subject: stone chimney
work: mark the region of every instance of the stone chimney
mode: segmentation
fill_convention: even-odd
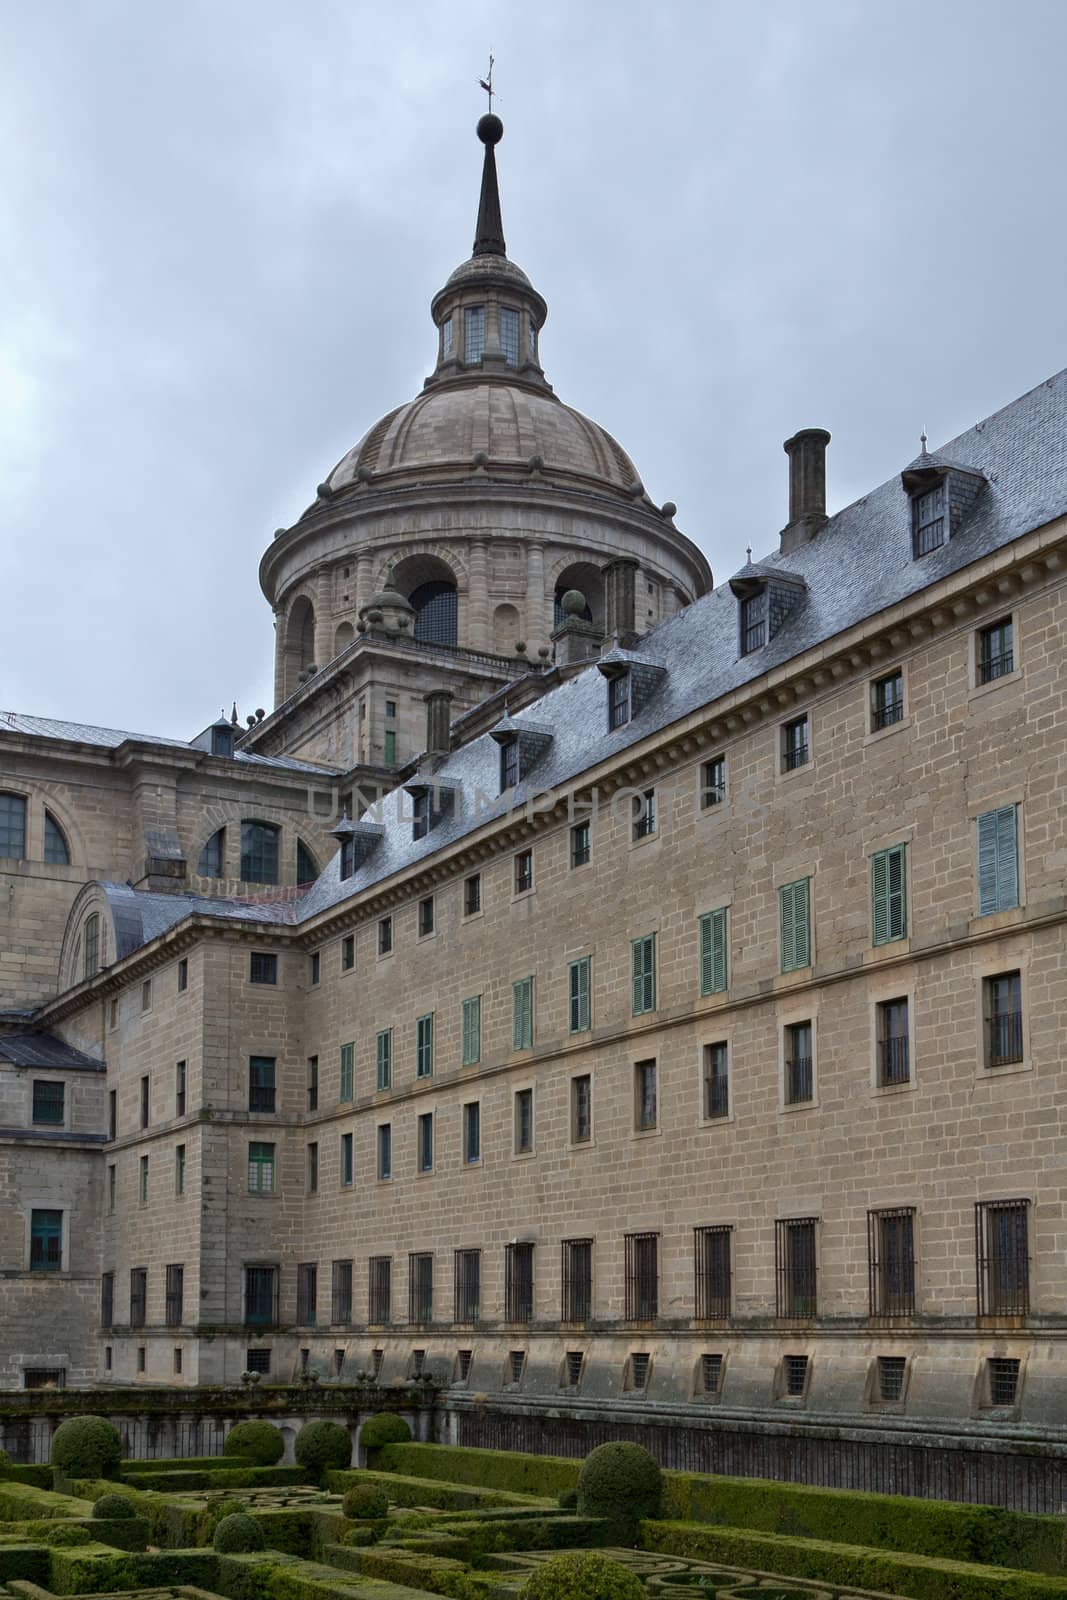
[[[606,632],[609,644],[616,644],[624,648],[632,648],[637,639],[636,624],[636,580],[639,564],[637,559],[622,557],[609,562],[603,569],[606,606]]]
[[[784,554],[810,541],[827,524],[825,452],[832,436],[825,430],[815,428],[801,430],[783,444],[789,459],[789,522],[780,535],[780,550]]]
[[[426,752],[432,756],[445,756],[451,751],[450,726],[450,706],[454,697],[452,692],[444,689],[429,691],[423,698],[427,706],[426,737]]]

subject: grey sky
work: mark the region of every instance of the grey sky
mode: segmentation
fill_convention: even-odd
[[[0,1],[0,706],[189,738],[235,696],[242,713],[271,704],[273,621],[255,576],[262,549],[313,499],[316,484],[379,415],[416,393],[433,362],[428,300],[471,247],[481,151],[472,129],[485,104],[476,82],[493,47],[506,136],[498,152],[507,247],[550,303],[541,357],[558,394],[617,434],[654,497],[678,502],[677,524],[708,553],[718,581],[774,543],[787,506],[783,439],[802,425],[830,428],[829,490],[835,510],[898,470],[916,451],[924,423],[935,446],[1053,373],[1066,362],[1067,297],[1064,293],[1067,9],[1059,0],[758,3],[402,3],[389,8],[360,0]]]

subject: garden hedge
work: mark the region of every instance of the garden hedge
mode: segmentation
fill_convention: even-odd
[[[226,1436],[223,1447],[223,1456],[228,1457],[244,1457],[252,1465],[264,1467],[274,1466],[283,1458],[285,1447],[284,1436],[278,1427],[266,1420],[250,1420],[237,1423]]]
[[[520,1497],[513,1493],[485,1488],[454,1485],[439,1478],[425,1479],[407,1476],[400,1477],[388,1472],[346,1470],[327,1473],[327,1487],[334,1493],[342,1494],[357,1482],[381,1482],[394,1506],[422,1506],[451,1511],[513,1506],[519,1498],[538,1509],[531,1497]]]
[[[646,1589],[635,1573],[617,1561],[613,1561],[598,1552],[584,1551],[558,1555],[536,1568],[522,1592],[528,1600],[644,1600]]]
[[[13,1580],[23,1580],[47,1588],[50,1582],[50,1552],[46,1547],[39,1545],[0,1545],[0,1585],[4,1585]]]
[[[214,1591],[218,1558],[213,1550],[182,1550],[153,1553],[122,1552],[98,1545],[71,1549],[55,1549],[48,1551],[50,1575],[45,1585],[55,1595],[111,1594],[124,1589],[188,1586]]]
[[[21,1464],[7,1464],[0,1467],[0,1482],[15,1482],[51,1490],[53,1482],[53,1474],[51,1466]]]
[[[106,1418],[90,1415],[71,1417],[60,1424],[52,1436],[50,1458],[52,1466],[66,1478],[100,1477],[116,1477],[122,1461],[121,1439],[116,1427]]]
[[[168,1493],[194,1492],[207,1489],[235,1489],[261,1487],[281,1487],[292,1484],[308,1484],[313,1476],[301,1466],[261,1467],[217,1464],[214,1468],[188,1471],[174,1466],[170,1470],[153,1472],[129,1471],[123,1475],[123,1482],[135,1488]]]
[[[297,1434],[294,1444],[294,1455],[299,1466],[313,1474],[322,1474],[332,1470],[343,1470],[351,1465],[352,1453],[352,1444],[347,1430],[339,1424],[331,1421],[317,1421],[304,1425]]]
[[[6,1480],[0,1483],[0,1522],[74,1517],[85,1518],[90,1516],[92,1505],[84,1499]],[[115,1489],[112,1481],[103,1485],[99,1492]]]
[[[416,1477],[439,1479],[454,1483],[483,1486],[556,1500],[562,1491],[577,1487],[582,1461],[541,1455],[442,1445],[414,1444],[388,1444],[377,1453],[375,1469]]]

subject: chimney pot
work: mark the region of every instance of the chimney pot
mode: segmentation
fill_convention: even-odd
[[[428,692],[424,697],[427,708],[426,739],[427,753],[432,756],[446,756],[451,750],[450,728],[450,706],[454,697],[451,691],[439,689]]]
[[[819,428],[802,429],[785,442],[783,447],[789,458],[789,521],[781,536],[781,552],[785,553],[811,540],[828,521],[826,510],[826,450],[831,438],[830,432]]]

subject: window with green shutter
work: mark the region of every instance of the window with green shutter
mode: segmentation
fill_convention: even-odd
[[[900,844],[872,854],[871,864],[872,943],[876,946],[907,937],[906,879],[906,845]]]
[[[1019,899],[1016,805],[1009,805],[980,815],[977,821],[979,916],[1018,907]]]
[[[801,969],[810,965],[811,956],[809,879],[805,878],[783,886],[779,889],[780,911],[780,968],[783,973]]]
[[[417,1018],[417,1051],[416,1070],[418,1078],[427,1078],[433,1075],[433,1013]]]
[[[391,1089],[392,1067],[392,1029],[387,1029],[378,1032],[376,1039],[376,1087],[378,1091]]]
[[[569,1030],[572,1034],[589,1030],[591,1023],[591,958],[585,957],[569,963]]]
[[[513,1050],[519,1050],[533,1047],[533,977],[528,977],[513,983]]]
[[[651,934],[632,941],[632,1014],[636,1016],[654,1011],[656,1007],[656,975],[655,971],[656,935]]]
[[[466,998],[462,1003],[462,1066],[468,1066],[479,1063],[481,1047],[481,996]]]
[[[725,991],[728,983],[727,968],[727,908],[719,908],[700,917],[699,922],[700,944],[700,994],[704,996]]]
[[[340,1047],[340,1086],[339,1099],[343,1102],[351,1102],[354,1098],[354,1043],[346,1043]]]

